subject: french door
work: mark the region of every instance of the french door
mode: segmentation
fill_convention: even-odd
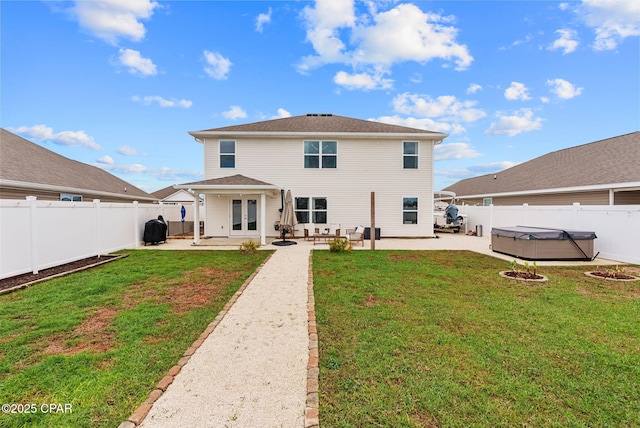
[[[235,236],[259,236],[258,223],[258,199],[252,198],[232,198],[230,201],[230,228],[229,226],[230,235]]]

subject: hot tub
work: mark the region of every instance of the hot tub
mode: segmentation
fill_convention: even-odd
[[[593,241],[596,237],[595,232],[567,230],[524,226],[516,226],[514,227],[505,227],[491,228],[491,247],[493,251],[528,260],[593,260]]]

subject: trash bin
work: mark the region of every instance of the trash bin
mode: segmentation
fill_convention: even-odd
[[[476,231],[475,229],[476,235],[476,236],[481,237],[483,236],[483,226],[481,225],[476,225]]]
[[[364,234],[364,239],[366,240],[370,240],[370,227],[365,227]],[[380,240],[380,228],[375,227],[375,240]]]

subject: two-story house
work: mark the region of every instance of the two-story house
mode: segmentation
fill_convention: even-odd
[[[264,244],[267,237],[279,236],[273,225],[279,220],[282,206],[282,192],[291,190],[298,222],[320,225],[339,224],[342,229],[370,224],[371,206],[371,192],[375,192],[375,223],[382,237],[433,237],[433,148],[448,135],[441,133],[328,114],[308,114],[299,116],[199,131],[190,133],[204,148],[204,168],[206,180],[174,186],[178,189],[187,189],[205,195],[205,235],[216,237],[249,237],[259,239]]]

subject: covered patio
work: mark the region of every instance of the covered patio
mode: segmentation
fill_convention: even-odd
[[[245,239],[250,238],[259,239],[261,245],[267,245],[267,220],[276,215],[272,212],[276,207],[280,208],[281,188],[275,185],[241,175],[231,176],[177,185],[173,187],[177,189],[184,189],[194,194],[200,194],[204,196],[205,202],[205,235],[215,238],[222,238]],[[198,246],[201,242],[201,236],[197,231],[194,236],[193,243]],[[194,210],[194,224],[199,224],[199,217],[198,210]],[[266,210],[268,204],[270,212]]]

